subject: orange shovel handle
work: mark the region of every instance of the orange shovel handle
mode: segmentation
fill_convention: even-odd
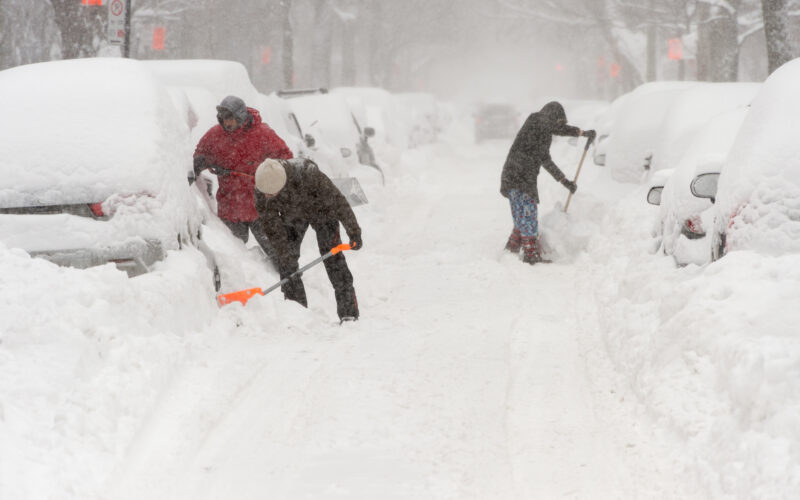
[[[279,282],[265,290],[261,288],[252,288],[218,295],[217,298],[218,305],[221,307],[234,302],[239,302],[245,305],[254,296],[258,294],[265,295],[285,283],[294,276],[300,274],[304,271],[328,258],[346,250],[351,250],[350,244],[344,243],[331,249],[329,252],[313,261]]]

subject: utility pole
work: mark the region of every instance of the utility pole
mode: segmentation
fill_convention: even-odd
[[[128,58],[130,55],[130,42],[131,38],[130,33],[131,29],[131,0],[108,0],[108,29],[107,34],[109,43],[115,45],[121,45],[123,57]]]
[[[125,0],[126,4],[125,9],[125,37],[123,47],[123,58],[130,58],[130,43],[131,35],[130,37],[131,25],[131,0]]]

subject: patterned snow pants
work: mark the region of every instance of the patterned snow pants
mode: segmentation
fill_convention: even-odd
[[[538,236],[538,212],[537,205],[528,194],[512,188],[509,192],[509,197],[515,232],[518,230],[522,237],[534,237]]]

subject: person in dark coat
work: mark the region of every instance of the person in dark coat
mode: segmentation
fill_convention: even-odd
[[[501,175],[501,194],[509,199],[514,223],[514,228],[504,249],[516,253],[523,249],[523,261],[530,264],[542,262],[541,250],[538,238],[538,206],[539,201],[537,179],[542,167],[573,194],[578,186],[568,179],[553,161],[549,153],[553,135],[579,137],[585,135],[590,143],[597,136],[594,130],[583,131],[576,127],[567,125],[567,118],[563,106],[559,103],[554,101],[546,104],[539,112],[533,113],[528,117],[516,136],[507,156]]]
[[[235,96],[227,96],[217,107],[217,117],[219,124],[212,127],[199,141],[194,154],[194,166],[195,178],[203,170],[208,169],[218,176],[219,187],[216,195],[217,203],[217,214],[234,235],[247,243],[250,229],[263,250],[269,255],[269,244],[265,237],[253,223],[257,218],[254,197],[254,174],[259,165],[267,158],[288,159],[293,157],[292,152],[274,130],[263,122],[258,110],[246,106],[243,100]]]
[[[314,162],[306,159],[284,160],[274,160],[268,159],[257,169],[255,179],[255,205],[262,230],[272,244],[273,258],[282,280],[298,270],[301,243],[309,226],[315,230],[319,250],[322,255],[341,243],[339,224],[343,226],[350,240],[351,249],[357,250],[362,247],[361,230],[354,213],[344,196],[326,175],[320,171]],[[334,289],[338,315],[341,321],[358,320],[359,311],[351,273],[348,268],[344,254],[341,252],[323,261],[327,274]],[[307,307],[307,297],[300,277],[295,277],[282,286],[282,290],[286,299],[293,300]]]

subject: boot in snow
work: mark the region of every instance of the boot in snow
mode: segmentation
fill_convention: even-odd
[[[522,239],[520,231],[518,229],[514,229],[511,234],[505,246],[505,250],[515,254],[519,252],[521,247],[521,243]]]
[[[532,265],[539,263],[549,263],[553,261],[543,259],[541,253],[541,247],[537,238],[535,237],[526,237],[522,239],[523,258],[523,262]]]

